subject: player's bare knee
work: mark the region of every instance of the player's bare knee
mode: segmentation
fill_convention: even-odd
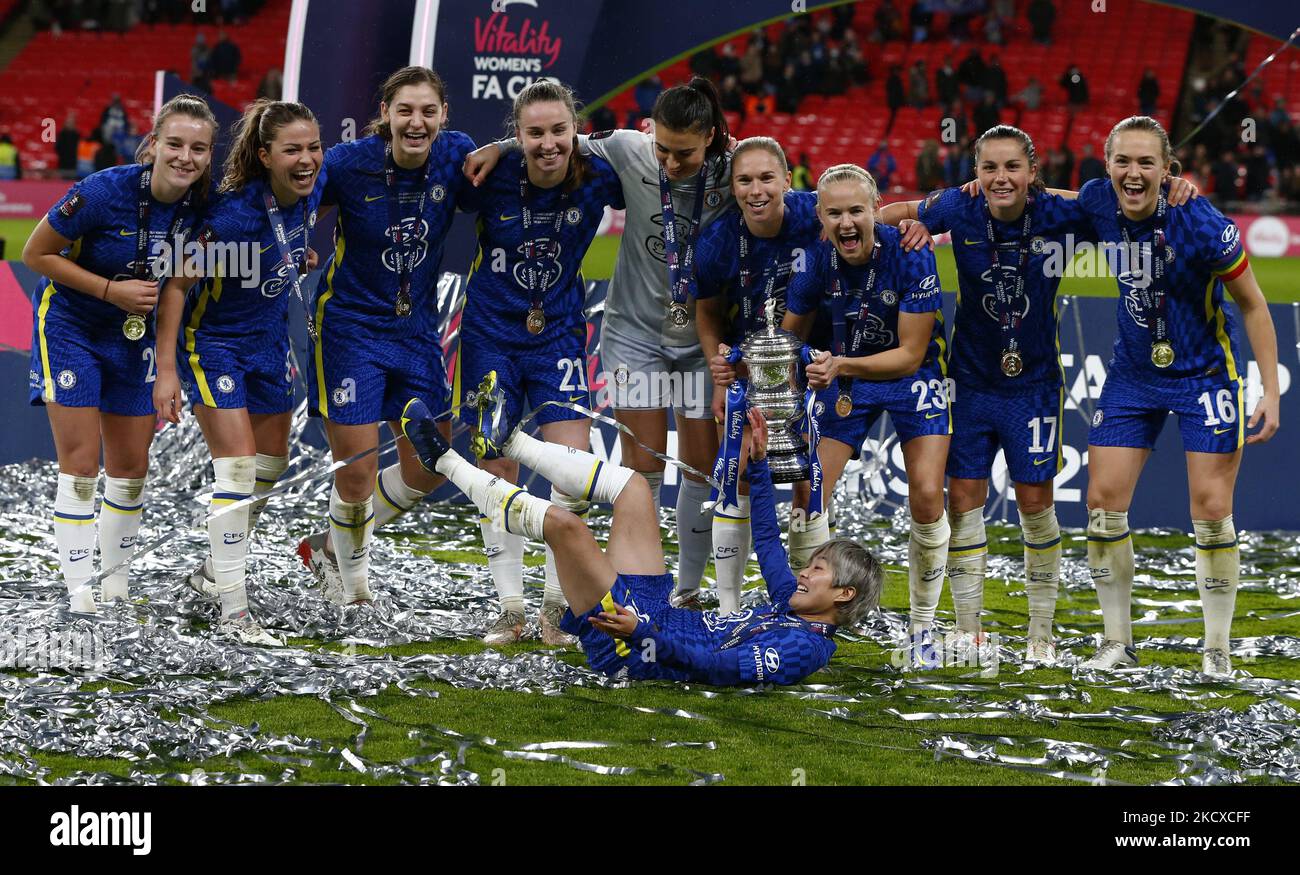
[[[620,492],[614,503],[615,512],[621,511],[625,512],[638,508],[648,508],[652,506],[653,495],[648,482],[640,472],[634,472]]]
[[[927,484],[913,484],[909,490],[909,501],[913,518],[922,523],[928,523],[936,521],[944,514],[944,493],[941,485]]]
[[[1214,521],[1223,519],[1231,515],[1232,511],[1231,497],[1214,494],[1195,494],[1191,495],[1191,515],[1193,519]]]

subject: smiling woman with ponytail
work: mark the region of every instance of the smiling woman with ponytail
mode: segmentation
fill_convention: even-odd
[[[177,277],[166,284],[159,309],[159,354],[154,399],[159,416],[171,422],[180,422],[182,385],[213,456],[215,483],[208,526],[210,554],[189,578],[197,592],[220,599],[220,633],[243,643],[271,645],[279,641],[261,628],[250,611],[246,585],[247,541],[265,502],[222,511],[272,487],[288,465],[288,438],[293,400],[292,367],[288,334],[288,307],[302,305],[304,275],[309,267],[309,241],[322,194],[320,131],[313,113],[304,104],[262,100],[250,105],[238,124],[217,198],[201,226],[199,240],[209,253],[221,253],[223,259],[202,264],[201,276]]]
[[[98,531],[104,602],[128,596],[128,558],[133,551],[142,515],[144,485],[155,422],[150,386],[155,371],[156,353],[152,313],[158,297],[158,277],[151,264],[162,246],[177,252],[197,219],[211,180],[210,161],[217,124],[206,102],[192,95],[181,95],[164,104],[136,154],[136,164],[114,167],[92,174],[72,188],[42,219],[23,248],[23,263],[43,277],[35,292],[30,401],[47,408],[60,468],[54,511],[55,538],[73,613],[95,613],[94,593],[87,583],[95,576],[93,553]],[[98,526],[93,507],[102,450],[107,477]]]

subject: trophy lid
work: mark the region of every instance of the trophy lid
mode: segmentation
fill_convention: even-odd
[[[774,296],[766,300],[764,304],[766,326],[755,330],[742,342],[741,347],[744,359],[752,362],[757,360],[776,361],[793,361],[798,359],[803,343],[796,335],[783,329],[777,324],[776,313],[777,300]]]

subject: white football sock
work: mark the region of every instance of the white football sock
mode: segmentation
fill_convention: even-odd
[[[679,482],[676,506],[677,532],[679,550],[676,592],[690,592],[699,590],[706,565],[712,550],[712,510],[704,511],[701,506],[709,497],[712,488],[707,483],[683,477]]]
[[[1061,561],[1061,535],[1053,504],[1043,510],[1034,514],[1019,513],[1022,533],[1026,574],[1026,589],[1028,604],[1028,637],[1052,639]]]
[[[947,563],[947,573],[954,607],[957,629],[977,635],[983,630],[981,620],[988,550],[985,524],[982,507],[959,513],[949,513],[951,535]]]
[[[144,478],[119,478],[106,476],[104,493],[99,514],[98,535],[102,569],[107,572],[121,565],[102,579],[102,600],[106,602],[128,596],[129,565],[124,563],[136,547],[142,514]]]
[[[1223,519],[1215,521],[1193,520],[1197,585],[1202,601],[1205,630],[1204,648],[1228,650],[1232,622],[1239,579],[1239,549],[1232,514]]]
[[[715,507],[712,526],[716,583],[720,613],[730,613],[739,610],[745,570],[752,547],[750,500],[749,495],[738,495],[738,504],[723,506],[721,502]]]
[[[946,515],[942,515],[937,521],[930,523],[919,523],[913,517],[909,542],[909,595],[911,627],[913,632],[932,627],[938,602],[941,594],[951,530]]]
[[[289,456],[275,456],[258,453],[255,457],[255,484],[253,492],[254,496],[263,495],[273,489],[289,465]],[[268,499],[263,498],[250,506],[249,513],[249,534],[253,532],[267,503]]]
[[[649,485],[652,497],[653,506],[655,510],[657,519],[660,507],[662,486],[664,481],[664,472],[659,471],[655,472],[641,472],[643,477]]]
[[[816,549],[830,540],[829,523],[829,515],[826,511],[809,518],[804,510],[792,509],[789,526],[788,539],[788,556],[792,569],[797,571],[803,569],[808,563],[812,554]]]
[[[546,514],[551,505],[549,501],[532,496],[525,490],[506,480],[474,466],[453,450],[448,450],[437,462],[436,469],[461,490],[490,522],[499,529],[544,541],[543,527]]]
[[[637,473],[631,469],[602,461],[590,452],[562,445],[539,440],[519,431],[513,435],[504,448],[504,455],[540,474],[564,493],[592,503],[613,503],[629,480]]]
[[[373,599],[368,584],[369,548],[374,522],[373,495],[359,502],[346,502],[342,500],[335,485],[331,492],[329,509],[331,538],[347,602]]]
[[[426,493],[408,486],[403,479],[400,463],[395,463],[381,470],[376,482],[376,492],[378,499],[375,503],[375,514],[374,529],[378,530],[395,518],[411,510],[425,497]]]
[[[525,550],[525,540],[523,536],[496,529],[487,517],[480,517],[480,525],[491,578],[497,591],[502,609],[524,614],[523,585],[523,558]]]
[[[554,553],[550,545],[545,544],[545,584],[543,600],[543,606],[558,604],[563,605],[567,604],[556,570]],[[571,497],[552,486],[550,500],[552,504],[570,511],[586,521],[589,515],[591,503]]]
[[[1132,645],[1131,604],[1131,593],[1135,567],[1133,546],[1126,512],[1114,512],[1090,508],[1088,531],[1088,560],[1091,574],[1103,615],[1105,639]]]
[[[249,456],[216,458],[212,460],[215,476],[214,491],[210,506],[210,516],[207,524],[213,575],[220,597],[222,617],[232,617],[247,610],[246,565],[249,510],[247,505],[232,511],[221,512],[224,508],[251,497],[255,482],[255,457]]]
[[[61,569],[70,599],[70,610],[80,613],[95,613],[94,592],[87,582],[95,575],[94,565],[95,527],[94,500],[99,477],[82,477],[60,472],[54,508],[54,528]]]

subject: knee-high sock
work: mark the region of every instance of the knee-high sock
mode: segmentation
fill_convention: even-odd
[[[565,605],[566,601],[558,576],[553,549],[546,543],[545,550],[545,585],[543,601],[544,606],[556,604]],[[555,505],[570,511],[577,515],[585,521],[589,515],[591,506],[589,502],[574,498],[552,486],[550,500]]]
[[[913,517],[909,542],[909,597],[912,631],[932,627],[941,592],[951,531],[947,517],[942,515],[937,521],[930,523],[919,523]]]
[[[402,476],[400,464],[395,463],[383,469],[377,478],[375,491],[378,497],[374,504],[374,529],[378,530],[395,518],[411,510],[425,497],[426,493],[407,485]]]
[[[633,469],[604,462],[590,452],[539,440],[521,432],[516,432],[504,448],[504,455],[539,473],[561,491],[576,498],[593,503],[613,503],[629,480],[637,473]]]
[[[947,572],[954,606],[957,629],[977,635],[981,632],[981,620],[988,548],[982,507],[959,513],[949,512],[951,535],[947,563]]]
[[[1106,639],[1132,645],[1131,606],[1131,594],[1134,571],[1134,553],[1126,512],[1114,512],[1090,508],[1088,531],[1088,559],[1091,575],[1102,611]]]
[[[106,476],[104,494],[99,514],[98,533],[102,570],[116,569],[102,579],[102,598],[105,602],[128,596],[129,567],[125,562],[136,546],[142,515],[144,478],[119,478]]]
[[[54,510],[54,528],[61,569],[70,599],[71,610],[80,613],[93,613],[95,609],[93,589],[86,584],[94,575],[95,516],[94,511],[94,499],[99,477],[82,477],[64,473],[59,473]]]
[[[658,471],[656,472],[641,472],[643,477],[646,481],[650,488],[654,508],[657,516],[660,508],[662,487],[664,480],[664,471]]]
[[[738,495],[738,504],[723,507],[721,503],[715,507],[712,526],[715,570],[720,613],[729,613],[739,610],[745,570],[752,548],[750,500],[749,495]]]
[[[1198,589],[1202,600],[1205,630],[1204,648],[1228,649],[1239,576],[1239,548],[1232,515],[1216,521],[1193,520],[1195,537],[1196,573]]]
[[[523,560],[525,541],[523,536],[496,529],[488,517],[480,517],[480,524],[490,575],[498,594],[502,610],[523,614],[524,610],[523,591]]]
[[[799,570],[807,565],[813,552],[819,547],[830,540],[829,521],[829,513],[824,511],[809,518],[806,512],[798,509],[792,509],[789,526],[788,539],[788,554],[792,569]]]
[[[461,490],[490,522],[500,530],[544,541],[544,521],[551,502],[529,495],[527,491],[504,479],[475,467],[454,451],[448,451],[437,462],[436,469]],[[547,475],[536,467],[532,469]],[[631,474],[630,469],[620,469]]]
[[[713,512],[702,510],[702,504],[709,499],[710,487],[707,483],[683,477],[679,482],[676,509],[679,556],[676,588],[678,592],[698,591],[712,548],[712,522]]]
[[[246,575],[247,540],[249,515],[247,506],[222,513],[222,509],[251,496],[255,481],[255,458],[251,456],[217,458],[213,460],[215,483],[210,509],[214,515],[207,520],[213,577],[219,593],[223,617],[231,617],[247,610]]]
[[[1057,598],[1061,559],[1061,537],[1054,505],[1032,514],[1020,513],[1026,575],[1026,590],[1028,602],[1028,637],[1052,639],[1054,616]]]
[[[289,456],[275,456],[258,453],[255,457],[255,484],[253,492],[254,496],[267,494],[274,487],[289,465]],[[255,528],[268,500],[264,498],[249,506],[249,531],[250,535]]]
[[[359,502],[347,502],[342,500],[336,486],[332,489],[330,501],[330,531],[346,600],[350,602],[372,598],[368,585],[369,548],[374,523],[373,495]]]

